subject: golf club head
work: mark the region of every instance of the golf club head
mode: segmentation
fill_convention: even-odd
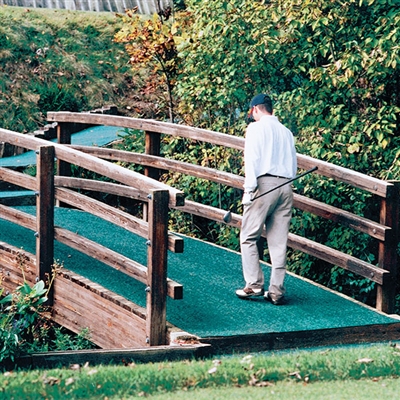
[[[230,210],[224,215],[223,220],[226,223],[230,223],[232,219],[231,211]]]

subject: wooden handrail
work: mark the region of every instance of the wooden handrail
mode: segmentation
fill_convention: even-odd
[[[122,255],[84,237],[61,227],[55,226],[54,231],[54,238],[60,242],[70,247],[80,251],[85,250],[85,253],[112,267],[122,271],[128,275],[138,280],[143,283],[147,282],[146,268],[138,263]],[[6,206],[0,204],[0,213],[2,218],[13,223],[17,224],[34,232],[36,229],[36,219],[34,215]],[[167,277],[168,292],[168,296],[174,299],[183,299],[183,286]]]
[[[240,176],[227,172],[204,167],[180,161],[168,159],[158,156],[147,155],[140,153],[130,152],[121,150],[84,146],[72,146],[81,151],[92,155],[109,160],[133,163],[159,169],[181,173],[240,189],[243,189],[244,178]],[[379,240],[385,240],[387,233],[390,228],[370,220],[340,209],[298,194],[294,194],[294,207],[342,224],[356,230],[367,234]],[[201,215],[207,218],[207,213],[205,212]],[[181,206],[180,208],[184,210],[186,206]],[[385,186],[386,189],[391,186]]]
[[[151,190],[168,190],[170,194],[169,207],[205,217],[217,221],[222,221],[225,211],[202,204],[183,200],[183,193],[162,184],[156,184],[149,177],[157,178],[161,170],[173,171],[212,181],[242,190],[244,178],[231,173],[163,158],[159,153],[160,136],[164,134],[231,148],[241,152],[244,148],[244,138],[192,127],[144,119],[87,113],[51,112],[47,114],[49,121],[57,122],[65,143],[71,143],[68,128],[69,123],[115,126],[143,131],[146,138],[146,155],[118,150],[81,146],[55,146],[56,155],[67,169],[68,163],[79,165],[123,184],[119,185],[108,183],[100,185],[102,190],[108,190],[112,193],[145,201],[144,196]],[[388,182],[336,165],[307,156],[297,154],[298,168],[307,170],[318,166],[317,174],[350,185],[379,197],[382,204],[378,223],[368,219],[295,193],[294,198],[294,207],[335,222],[366,234],[379,241],[379,268],[373,265],[304,238],[291,234],[288,245],[372,280],[378,284],[377,308],[386,312],[392,312],[394,304],[394,285],[387,282],[393,282],[397,276],[396,251],[399,238],[399,207],[398,203],[399,189],[399,182]],[[57,188],[56,194],[60,199],[76,203],[78,199],[76,194],[69,193],[66,188],[84,188],[88,190],[95,190],[94,184],[71,178],[61,176],[55,178]],[[9,131],[0,129],[0,139],[22,147],[35,150],[40,142],[31,143],[30,139],[9,135]],[[147,177],[124,169],[105,160],[117,160],[144,165]],[[240,227],[241,217],[233,213],[229,226]],[[15,182],[16,175],[0,170],[0,176]],[[135,189],[129,188],[133,178],[141,179],[141,186]],[[134,223],[129,218],[118,216],[121,223],[124,219],[129,227]],[[25,187],[32,187],[32,180],[24,178]],[[88,199],[85,206],[89,209],[94,206]],[[104,207],[102,213],[109,213]]]
[[[118,165],[110,163],[93,156],[81,152],[64,145],[54,143],[55,155],[60,160],[82,167],[119,182],[131,186],[135,182],[138,187],[148,192],[154,189],[164,190],[168,190],[170,195],[170,204],[175,206],[184,204],[184,196],[182,192],[162,183],[156,181],[141,174],[124,168]],[[31,150],[35,150],[41,146],[46,146],[50,143],[45,140],[0,128],[0,141],[2,141]]]
[[[60,200],[64,203],[68,204],[82,210],[90,213],[124,228],[129,231],[147,239],[148,233],[148,223],[123,211],[81,194],[67,189],[59,188],[55,188],[55,195],[56,199]],[[169,250],[175,253],[181,253],[183,250],[183,239],[171,234],[168,235],[169,243]],[[100,183],[98,183],[98,192],[102,187]]]
[[[209,143],[234,148],[241,150],[244,148],[244,143],[242,138],[208,130],[170,123],[146,119],[139,119],[130,117],[116,116],[88,113],[60,112],[47,112],[47,121],[52,122],[65,123],[72,122],[86,124],[101,125],[121,127],[132,129],[136,129],[161,134],[165,134]]]
[[[48,112],[47,117],[48,121],[54,122],[65,123],[72,122],[86,124],[114,126],[140,130],[190,139],[240,150],[244,150],[244,138],[198,128],[152,120],[132,118],[128,117],[106,115],[86,113],[58,112]],[[382,197],[386,197],[387,189],[391,184],[373,177],[368,176],[346,168],[332,164],[304,155],[298,154],[297,159],[299,168],[307,170],[317,165],[318,169],[317,174],[340,181]]]

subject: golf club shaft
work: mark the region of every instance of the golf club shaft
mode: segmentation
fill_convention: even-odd
[[[279,188],[296,180],[318,169],[318,167],[316,166],[309,170],[308,170],[301,174],[293,178],[286,181],[282,184],[275,187],[268,191],[257,196],[250,201],[253,201]],[[231,210],[230,210],[224,215],[223,220],[226,224],[230,222],[232,218],[231,214]]]
[[[253,201],[275,190],[298,179],[318,169],[318,167],[316,166],[312,168],[311,169],[304,172],[291,179],[290,179],[279,185],[251,199],[251,201]]]

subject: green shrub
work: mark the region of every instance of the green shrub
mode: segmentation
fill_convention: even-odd
[[[16,289],[14,293],[8,294],[0,300],[0,307],[2,307],[2,311],[0,315],[0,362],[9,360],[13,361],[21,355],[37,352],[61,350],[70,350],[89,349],[95,347],[90,341],[90,337],[88,329],[84,329],[77,335],[73,334],[65,329],[56,325],[46,318],[46,312],[50,311],[46,305],[48,289],[42,280],[31,287],[25,282]],[[4,289],[0,289],[0,297],[3,293]]]
[[[37,322],[40,318],[40,313],[43,309],[43,305],[47,300],[46,296],[47,292],[43,281],[39,281],[31,288],[26,282],[16,289],[15,293],[6,295],[0,302],[0,305],[5,306],[0,318],[0,335],[3,343],[0,352],[0,362],[8,358],[12,360],[20,354],[26,343],[32,342],[37,333]],[[0,295],[1,295],[3,290],[1,290]]]

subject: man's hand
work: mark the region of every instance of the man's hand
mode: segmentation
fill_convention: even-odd
[[[253,193],[254,192],[250,191],[248,192],[244,192],[242,200],[242,205],[245,206],[250,205],[252,203]]]

